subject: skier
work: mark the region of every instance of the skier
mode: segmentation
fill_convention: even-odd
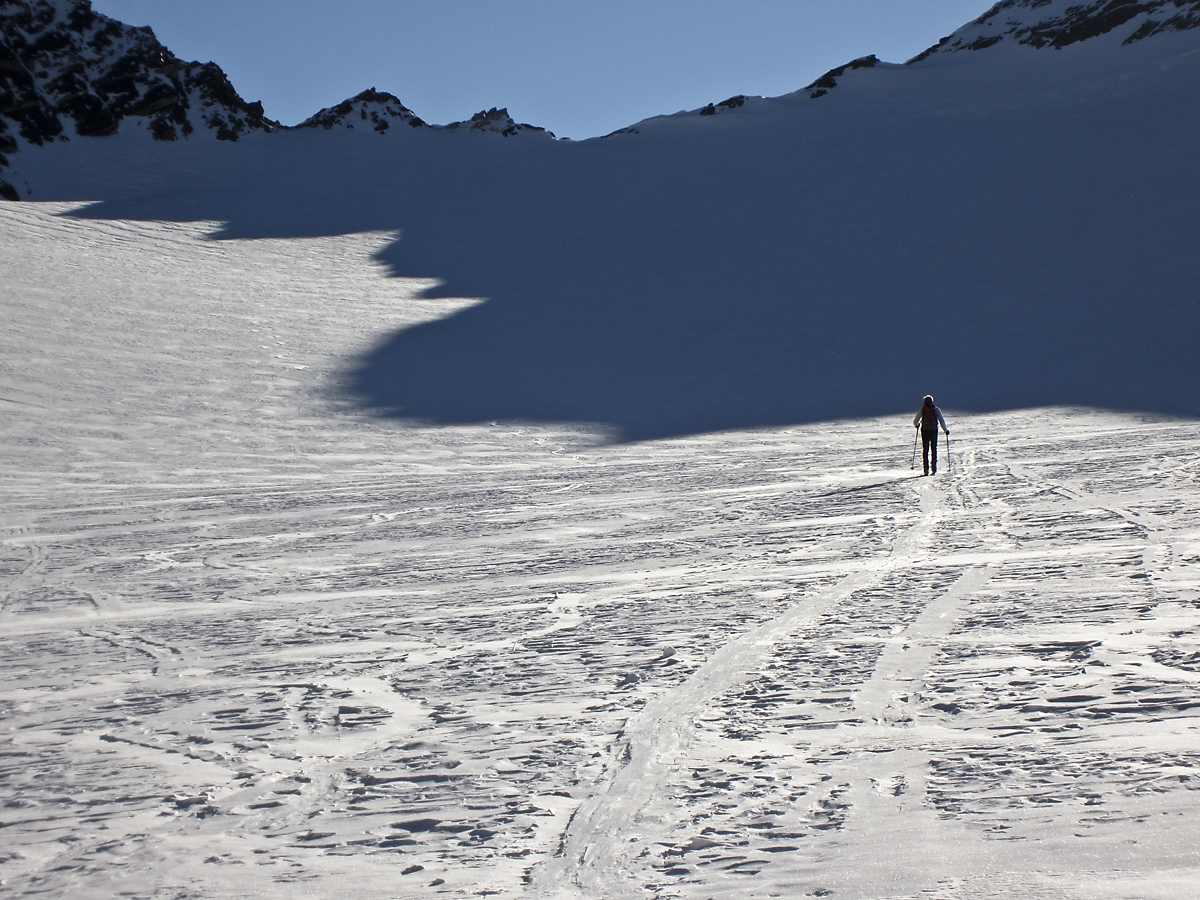
[[[947,436],[950,434],[940,409],[935,406],[933,395],[925,395],[923,405],[914,418],[913,423],[915,428],[920,428],[922,440],[922,456],[924,472],[926,476],[937,471],[937,459],[938,427],[939,423]]]

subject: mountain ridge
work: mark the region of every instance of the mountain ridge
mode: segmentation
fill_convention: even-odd
[[[253,131],[267,133],[318,128],[330,131],[369,130],[381,135],[398,125],[449,132],[490,133],[508,137],[525,134],[554,138],[552,131],[514,121],[505,109],[482,110],[469,120],[431,126],[391,94],[370,88],[291,127],[268,118],[260,101],[245,102],[217,63],[183,62],[157,40],[151,28],[131,26],[93,11],[90,0],[0,0],[0,174],[23,142],[27,148],[70,139],[68,128],[78,137],[105,137],[116,133],[124,121],[135,120],[157,141],[170,142],[201,132],[230,143]],[[905,63],[910,66],[944,54],[984,50],[1006,41],[1031,47],[1058,49],[1122,29],[1126,45],[1158,34],[1200,27],[1200,0],[1098,0],[1081,4],[1076,0],[1002,0],[985,13]],[[847,73],[877,66],[880,61],[873,54],[836,67],[795,93],[819,99],[838,86]],[[708,116],[733,111],[763,99],[738,95],[682,114]],[[21,199],[16,188],[0,177],[0,198]],[[606,136],[639,133],[639,122]]]
[[[467,131],[497,133],[509,138],[522,132],[540,133],[553,138],[553,133],[536,126],[516,123],[505,108],[493,108],[476,113],[471,119],[443,125],[430,125],[410,110],[393,94],[378,91],[373,87],[332,107],[325,108],[292,128],[299,129],[320,128],[326,130],[354,130],[357,125],[380,134],[387,132],[392,125],[400,124],[416,128],[429,128],[442,131],[455,131],[461,129]]]
[[[130,120],[146,128],[155,141],[170,142],[206,133],[218,140],[234,142],[252,131],[267,133],[309,128],[353,130],[352,116],[379,134],[396,124],[450,131],[498,133],[506,137],[524,133],[552,134],[541,128],[515,122],[504,109],[484,110],[465,121],[430,127],[392,95],[371,88],[335,106],[320,110],[298,126],[285,126],[267,117],[260,101],[245,102],[217,63],[184,62],[158,41],[150,27],[131,26],[94,11],[89,0],[0,0],[0,173],[10,166],[9,157],[21,150],[79,137],[108,137]],[[0,198],[19,201],[17,189],[0,177]]]
[[[909,64],[920,62],[935,54],[986,49],[1007,40],[1036,48],[1062,49],[1078,42],[1105,35],[1126,25],[1123,44],[1131,44],[1157,34],[1200,27],[1200,3],[1195,0],[1094,0],[1082,3],[1077,0],[1001,0],[987,12],[912,59]]]

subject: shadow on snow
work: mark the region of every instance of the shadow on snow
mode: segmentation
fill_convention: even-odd
[[[772,108],[757,115],[671,120],[661,129],[582,143],[414,132],[391,144],[361,138],[336,146],[323,135],[303,135],[250,142],[218,172],[200,166],[172,190],[115,198],[78,213],[86,216],[223,220],[230,238],[305,236],[387,229],[402,232],[379,256],[396,275],[440,278],[437,296],[483,297],[480,305],[388,336],[352,367],[351,391],[363,405],[390,416],[443,424],[512,420],[601,422],[625,440],[911,411],[928,390],[951,409],[980,411],[1048,405],[1084,405],[1190,416],[1200,412],[1194,342],[1200,327],[1200,200],[1193,163],[1200,136],[1195,118],[1177,115],[1170,93],[1107,98],[1072,116],[1053,104],[982,104],[979,108],[895,110],[882,97],[871,115],[838,118],[835,107]]]

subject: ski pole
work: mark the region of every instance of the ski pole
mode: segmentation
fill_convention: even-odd
[[[946,443],[946,452],[947,472],[952,474],[953,467],[950,443],[950,435],[949,431],[945,431]]]
[[[910,470],[915,470],[915,462],[917,449],[918,433],[915,425],[914,427],[914,443],[912,457],[912,461],[910,465]]]

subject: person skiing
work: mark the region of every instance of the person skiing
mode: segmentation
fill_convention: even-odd
[[[920,428],[922,440],[922,456],[924,472],[926,476],[937,471],[937,457],[938,429],[939,423],[947,436],[950,434],[941,411],[935,404],[932,395],[925,395],[922,407],[915,416],[913,422],[915,428]]]

